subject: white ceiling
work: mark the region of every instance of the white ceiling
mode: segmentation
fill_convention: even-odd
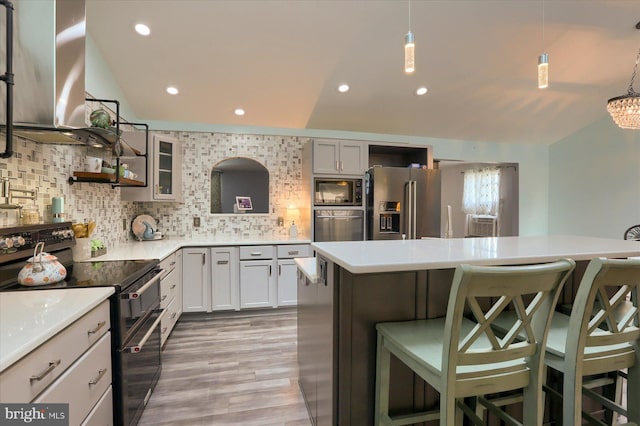
[[[378,0],[87,0],[87,27],[138,119],[301,129],[324,129],[508,143],[552,143],[607,115],[606,100],[627,92],[640,42],[640,31],[634,28],[640,17],[640,0]],[[416,71],[412,76],[403,73],[403,41],[410,24],[416,39]],[[550,88],[537,90],[537,57],[544,49],[550,56]],[[152,34],[142,38],[132,30],[136,22],[149,24]],[[347,81],[352,89],[346,94],[337,93],[336,86]],[[179,96],[170,96],[164,91],[169,84],[180,88]],[[426,96],[415,96],[415,89],[424,84],[430,89]],[[232,114],[238,105],[247,111],[243,118]]]

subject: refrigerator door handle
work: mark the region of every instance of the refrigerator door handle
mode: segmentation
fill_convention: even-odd
[[[418,238],[417,233],[417,181],[412,181],[413,190],[412,191],[413,202],[412,223],[412,239],[416,239]]]
[[[404,210],[405,224],[402,233],[407,235],[410,240],[412,237],[413,222],[413,218],[412,213],[414,209],[413,204],[413,200],[412,191],[413,193],[412,181],[407,181],[405,184],[405,203]]]

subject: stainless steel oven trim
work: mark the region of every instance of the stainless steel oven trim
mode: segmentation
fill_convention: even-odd
[[[144,345],[153,333],[160,323],[166,313],[166,309],[160,309],[155,311],[161,311],[157,318],[143,337],[138,344],[127,346],[122,349],[122,353],[140,353]]]
[[[163,274],[165,270],[161,269],[157,275],[156,275],[146,283],[142,287],[135,291],[131,292],[124,292],[120,294],[121,299],[137,299],[149,288],[162,278]]]

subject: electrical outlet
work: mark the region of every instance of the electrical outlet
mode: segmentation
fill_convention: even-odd
[[[123,231],[127,231],[128,227],[127,223],[127,219],[123,217],[122,222]]]
[[[200,227],[200,217],[194,217],[193,220],[193,226],[196,227]]]
[[[277,219],[277,226],[281,226],[280,227],[284,226],[284,217],[280,216]]]

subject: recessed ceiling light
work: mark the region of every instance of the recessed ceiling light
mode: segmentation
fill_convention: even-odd
[[[150,33],[150,28],[146,25],[141,23],[137,23],[134,27],[137,33],[144,36],[148,36]]]
[[[167,93],[171,94],[172,95],[177,95],[179,92],[177,88],[172,86],[170,86],[166,88]]]
[[[348,91],[349,91],[350,88],[348,84],[342,84],[338,86],[338,90],[340,93],[344,93]]]
[[[428,89],[425,87],[421,87],[417,89],[416,92],[417,95],[423,95],[427,93]]]
[[[245,115],[245,110],[241,108],[237,108],[234,110],[234,114],[238,116],[242,116]]]

